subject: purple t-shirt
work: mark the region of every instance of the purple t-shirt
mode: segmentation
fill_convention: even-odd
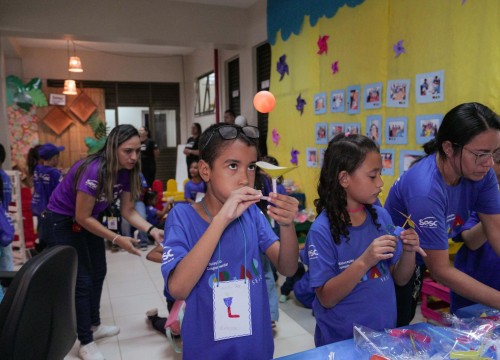
[[[52,211],[59,214],[70,216],[75,216],[76,210],[76,191],[81,191],[96,198],[95,204],[91,215],[96,218],[103,211],[108,207],[110,202],[108,202],[104,194],[100,195],[98,199],[96,193],[99,186],[98,181],[99,160],[96,159],[89,164],[85,170],[81,173],[80,178],[75,190],[73,185],[76,173],[83,159],[74,164],[61,183],[56,187],[51,196],[47,206],[48,210]],[[118,198],[123,191],[130,192],[130,170],[123,169],[118,171],[117,182],[114,186],[114,201]]]

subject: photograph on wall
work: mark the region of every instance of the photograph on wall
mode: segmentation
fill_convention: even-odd
[[[342,123],[330,123],[329,134],[329,140],[330,140],[336,135],[344,132],[344,124]]]
[[[357,86],[349,86],[347,89],[347,113],[350,114],[358,114],[360,111],[360,105],[359,101],[361,89],[359,85],[355,85]]]
[[[330,110],[332,113],[337,112],[344,112],[345,110],[345,91],[343,90],[335,90],[330,92]]]
[[[326,112],[326,92],[322,92],[324,93],[319,93],[314,95],[314,113],[317,114],[325,114]]]
[[[402,79],[403,80],[389,80],[388,83],[387,92],[386,107],[402,107],[400,108],[408,107],[409,100],[410,86],[410,80],[406,80]]]
[[[361,130],[360,123],[356,122],[354,123],[346,123],[345,126],[345,131],[346,135],[349,134],[351,135],[356,134],[361,134]]]
[[[364,109],[374,109],[381,108],[382,100],[382,83],[377,83],[369,84],[364,87]]]
[[[416,115],[416,140],[417,144],[424,144],[430,140],[434,138],[440,125],[442,119],[442,115],[438,114],[432,115]]]
[[[444,100],[444,70],[434,72],[416,75],[416,103],[424,103],[439,102]]]
[[[383,149],[381,149],[380,152],[382,160],[382,170],[381,174],[384,175],[394,176],[395,156],[395,150]]]
[[[323,165],[325,153],[327,149],[327,148],[323,148],[325,147],[319,149],[320,153],[319,154],[319,167],[322,167]]]
[[[315,134],[316,144],[327,144],[328,142],[328,123],[324,122],[320,123],[316,123],[315,130]]]
[[[404,150],[400,151],[400,174],[398,175],[401,175],[407,170],[410,168],[411,164],[420,158],[425,155],[424,151],[410,150]]]
[[[371,116],[367,116],[366,125],[366,136],[367,136],[371,139],[378,145],[381,143],[382,117],[381,115],[369,115]]]
[[[387,118],[386,123],[385,136],[386,144],[407,144],[408,140],[407,117],[395,117],[393,118]]]
[[[318,152],[317,148],[313,147],[308,147],[310,148],[306,148],[306,157],[307,167],[317,167],[318,165]]]

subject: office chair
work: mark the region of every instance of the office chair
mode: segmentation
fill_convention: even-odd
[[[75,290],[77,267],[77,256],[75,248],[60,245],[45,250],[25,263],[14,276],[0,305],[0,358],[4,360],[17,360],[25,359],[36,360],[49,359],[54,360],[63,359],[71,349],[75,342],[76,334]],[[0,277],[13,275],[9,272],[1,272]]]

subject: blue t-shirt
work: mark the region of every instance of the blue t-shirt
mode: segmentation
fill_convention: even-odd
[[[8,206],[12,201],[12,186],[11,181],[9,175],[2,169],[0,169],[0,176],[2,180],[3,184],[3,200],[0,204],[4,209],[6,211],[8,211]]]
[[[151,225],[155,225],[159,224],[159,219],[157,215],[158,209],[151,205],[146,207],[146,219]]]
[[[242,227],[238,220],[233,221],[225,230],[211,258],[206,269],[186,300],[186,310],[182,325],[183,359],[267,359],[272,359],[274,350],[269,304],[265,279],[259,254],[266,251],[277,239],[266,218],[256,205],[252,205],[240,217]],[[221,280],[242,279],[246,268],[246,278],[250,283],[250,291],[252,335],[222,340],[214,341],[213,314],[213,294],[212,289],[219,269]],[[178,204],[170,212],[166,220],[163,261],[161,268],[167,287],[170,273],[195,245],[210,225],[202,219],[190,204]]]
[[[33,178],[34,188],[31,205],[31,209],[34,216],[40,216],[45,209],[53,191],[62,180],[63,178],[61,172],[56,168],[38,164],[35,166]]]
[[[190,180],[185,184],[184,197],[186,199],[190,199],[194,201],[196,201],[197,192],[198,193],[205,193],[206,191],[206,185],[204,181],[200,181],[199,183],[195,183],[191,180]]]
[[[473,181],[465,178],[461,179],[458,185],[450,186],[446,184],[437,167],[435,155],[429,155],[418,162],[403,174],[393,185],[390,190],[384,206],[390,214],[395,224],[401,226],[406,220],[400,212],[410,216],[417,226],[417,230],[420,240],[420,245],[423,249],[436,250],[448,250],[448,239],[461,232],[462,226],[469,217],[471,211],[488,214],[495,214],[500,213],[500,193],[498,189],[498,183],[494,172],[491,168],[484,178],[478,181]],[[417,254],[417,261],[421,264],[423,263],[421,257]]]
[[[47,207],[50,211],[60,214],[74,217],[76,212],[76,203],[77,191],[81,191],[96,198],[92,212],[92,216],[96,218],[103,211],[115,200],[120,196],[123,191],[130,192],[130,171],[126,169],[119,170],[117,176],[117,182],[114,186],[114,200],[108,201],[103,193],[97,199],[97,190],[99,187],[98,181],[99,161],[97,159],[89,164],[85,170],[80,174],[80,178],[75,190],[73,185],[77,169],[83,160],[79,161],[73,165],[69,171],[53,192],[49,200]]]
[[[492,248],[490,244],[487,242],[479,248],[475,250],[471,250],[464,245],[457,252],[454,259],[454,263],[456,268],[477,280],[499,291],[500,289],[500,258]],[[457,294],[451,291],[451,305],[450,310],[453,314],[459,309],[468,306],[476,304],[476,303]],[[462,231],[468,230],[480,222],[480,220],[476,213],[472,213],[471,216],[462,227]]]
[[[324,308],[316,296],[313,302],[313,312],[316,319],[315,340],[315,346],[319,346],[351,338],[353,337],[353,324],[360,324],[379,331],[396,326],[396,301],[394,284],[389,268],[394,265],[400,257],[402,252],[401,242],[398,241],[393,257],[387,260],[381,261],[367,272],[351,292],[337,304],[330,308]],[[335,244],[330,231],[330,223],[325,211],[322,211],[313,223],[307,235],[305,247],[308,253],[307,262],[309,269],[311,288],[317,288],[323,286],[327,281],[343,272],[348,266],[363,254],[375,238],[388,234],[388,229],[392,229],[392,221],[386,210],[380,207],[373,206],[377,212],[380,229],[376,228],[368,211],[367,218],[361,226],[348,226],[349,240],[342,236],[339,244]]]

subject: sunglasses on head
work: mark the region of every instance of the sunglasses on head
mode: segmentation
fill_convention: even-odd
[[[259,139],[259,130],[257,127],[248,125],[243,127],[227,124],[229,125],[224,125],[212,131],[208,139],[204,145],[203,150],[209,144],[214,134],[218,132],[221,137],[225,140],[229,140],[236,139],[240,132],[250,139]]]

